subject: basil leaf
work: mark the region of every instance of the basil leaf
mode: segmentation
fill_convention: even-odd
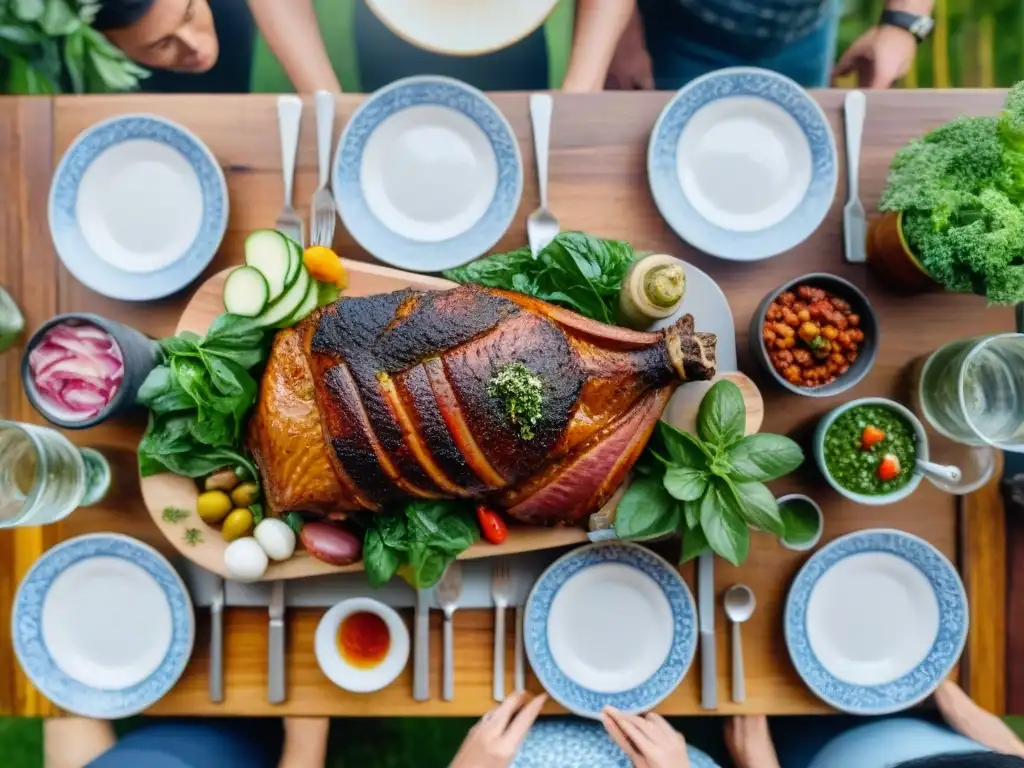
[[[745,437],[737,443],[728,448],[727,457],[731,470],[728,477],[737,482],[767,482],[781,477],[797,469],[803,463],[804,455],[799,445],[787,437],[771,434],[754,434]]]
[[[702,469],[706,468],[713,454],[699,439],[692,435],[682,431],[663,421],[659,421],[657,434],[664,444],[670,459],[677,465]]]
[[[742,439],[745,433],[746,409],[742,394],[738,386],[731,381],[723,380],[715,383],[702,400],[698,412],[698,437],[711,446],[724,448]]]
[[[411,569],[411,585],[418,589],[424,589],[433,587],[440,581],[448,567],[456,558],[451,555],[423,544],[416,544],[409,550],[409,562]]]
[[[683,532],[682,541],[682,546],[679,563],[681,565],[711,550],[708,540],[701,527],[699,525],[694,528]]]
[[[701,501],[701,526],[710,546],[715,552],[734,565],[740,565],[748,556],[750,541],[748,524],[741,518],[735,497],[721,481],[712,481]]]
[[[381,587],[391,579],[400,565],[398,553],[386,545],[380,532],[371,526],[366,531],[364,538],[363,555],[363,562],[369,583],[375,588]]]
[[[679,506],[666,490],[661,478],[656,476],[635,477],[616,507],[614,526],[617,537],[624,539],[647,539],[660,537],[675,532],[679,526]]]
[[[701,499],[691,501],[684,502],[684,516],[687,529],[692,530],[700,526],[700,513]]]
[[[785,530],[775,497],[766,486],[758,482],[730,484],[730,490],[735,493],[739,504],[740,515],[745,522],[751,526],[779,537],[783,536]]]
[[[702,497],[707,487],[708,482],[706,474],[703,470],[688,467],[670,467],[665,473],[663,483],[665,488],[672,497],[681,501],[695,501]]]
[[[789,544],[802,545],[811,541],[817,536],[820,522],[816,511],[808,504],[802,501],[792,501],[780,506],[779,512],[782,518],[785,533],[783,539]]]

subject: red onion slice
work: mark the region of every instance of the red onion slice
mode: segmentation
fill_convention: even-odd
[[[44,405],[61,417],[71,420],[84,420],[98,414],[114,397],[124,377],[124,363],[120,348],[112,336],[94,325],[69,321],[50,328],[29,355],[29,365],[35,386]]]

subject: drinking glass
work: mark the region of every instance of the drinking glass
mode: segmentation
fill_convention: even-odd
[[[78,507],[94,504],[103,498],[110,485],[111,472],[108,462],[99,452],[88,448],[78,448],[59,432],[48,427],[0,420],[0,528],[43,525],[60,521]]]
[[[918,393],[923,414],[936,431],[958,443],[975,446],[985,445],[1016,452],[1024,452],[1024,333],[1007,333],[952,342],[935,351],[926,361],[921,373]]]

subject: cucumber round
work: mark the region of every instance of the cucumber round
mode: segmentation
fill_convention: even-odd
[[[249,266],[242,266],[232,271],[228,276],[225,282],[223,292],[224,307],[228,313],[245,317],[255,317],[263,311],[269,302],[269,289],[267,281],[261,271]]]
[[[277,326],[295,313],[305,298],[311,283],[313,282],[307,270],[302,267],[297,278],[287,290],[275,301],[268,305],[260,315],[256,318],[256,322],[262,327],[269,328]]]
[[[292,267],[293,255],[288,239],[276,230],[260,230],[249,235],[246,239],[244,248],[246,265],[259,271],[265,277],[269,290],[269,301],[273,302],[285,293],[297,276]]]
[[[311,280],[306,295],[294,313],[275,327],[280,328],[287,328],[295,325],[306,317],[316,309],[318,305],[319,291],[319,284],[316,280]]]
[[[286,282],[289,285],[298,277],[299,271],[303,264],[303,251],[300,245],[290,238],[286,237],[285,238],[289,246],[290,256],[290,266]]]

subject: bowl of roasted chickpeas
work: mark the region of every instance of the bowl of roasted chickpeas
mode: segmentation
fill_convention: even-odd
[[[847,391],[863,379],[873,364],[878,349],[878,326],[873,308],[861,290],[847,280],[825,273],[813,273],[790,280],[767,295],[753,315],[750,333],[751,350],[775,380],[792,392],[809,397],[828,397]]]

